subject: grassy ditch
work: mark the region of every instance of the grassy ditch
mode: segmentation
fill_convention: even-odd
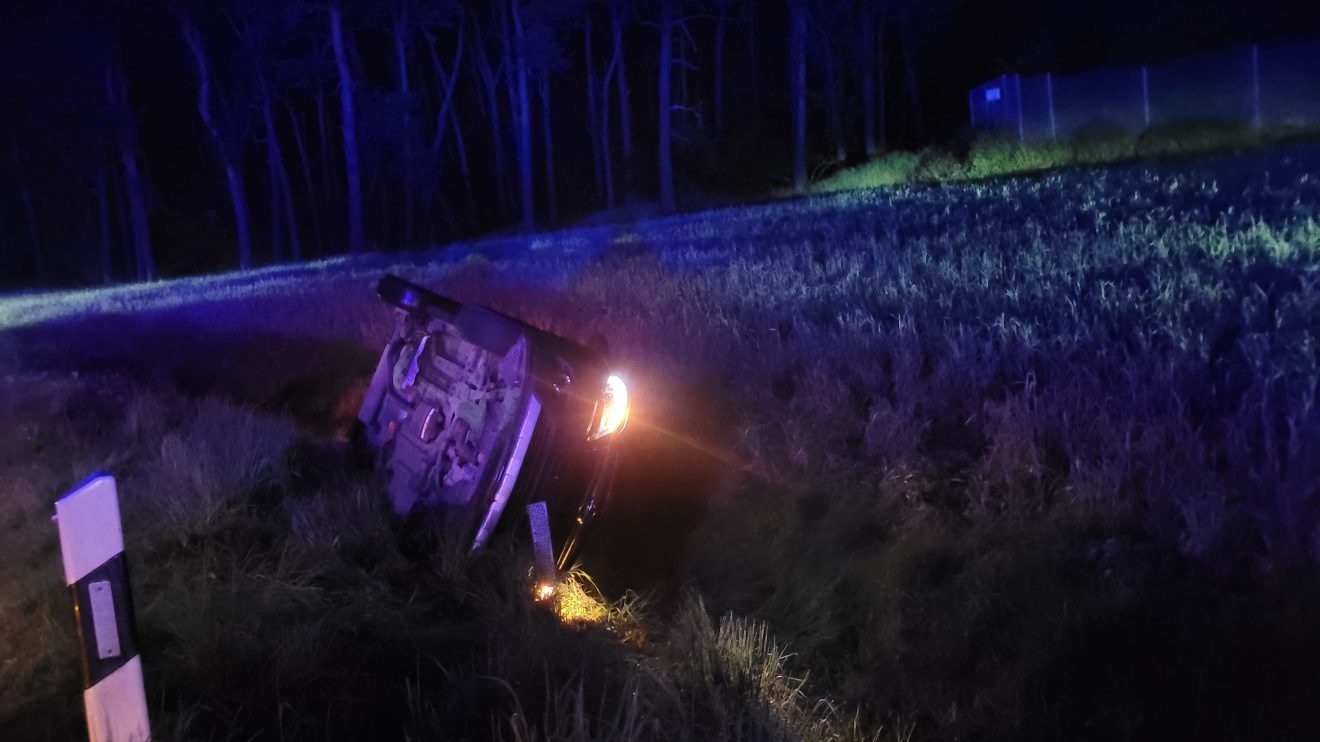
[[[297,271],[0,303],[7,324],[0,453],[6,537],[0,544],[0,688],[0,727],[33,736],[57,719],[77,728],[77,675],[48,510],[53,497],[92,468],[120,473],[154,709],[166,739],[362,737],[552,739],[1102,739],[1314,737],[1320,554],[1320,182],[1311,174],[1320,154],[1305,146],[1161,169],[1074,170],[1035,178],[849,193],[473,245],[377,263],[333,263]],[[370,290],[380,271],[399,272],[578,339],[604,332],[637,400],[625,472],[607,531],[585,566],[607,596],[599,623],[566,623],[527,599],[525,555],[500,550],[469,560],[435,539],[423,523],[392,520],[373,476],[353,463],[338,443],[390,319]]]
[[[504,548],[473,558],[437,538],[424,519],[395,520],[375,480],[333,443],[299,430],[296,420],[216,395],[191,397],[158,381],[146,385],[119,374],[63,375],[18,372],[5,379],[5,523],[0,681],[5,693],[0,715],[6,739],[75,739],[83,735],[77,653],[49,512],[52,495],[73,483],[77,471],[108,467],[118,474],[153,722],[160,739],[670,739],[815,737],[865,738],[831,707],[810,701],[791,657],[772,644],[763,622],[712,616],[697,601],[675,610],[672,625],[653,625],[635,598],[607,601],[582,573],[569,574],[553,612],[533,603],[526,556]]]
[[[1076,166],[1114,165],[1146,159],[1188,157],[1269,147],[1288,140],[1317,136],[1314,129],[1287,127],[1256,129],[1245,123],[1228,123],[1210,120],[1189,119],[1155,126],[1137,134],[1121,127],[1101,124],[1090,126],[1065,139],[1020,141],[1015,135],[1004,133],[983,133],[964,146],[930,147],[917,152],[891,151],[864,163],[844,168],[813,185],[812,192],[823,193],[915,183],[945,183],[1035,173]]]

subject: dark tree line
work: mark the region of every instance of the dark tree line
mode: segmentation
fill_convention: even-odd
[[[837,163],[945,136],[964,121],[962,90],[982,77],[1036,58],[1061,62],[1058,34],[1076,19],[1061,15],[1033,36],[1023,35],[1021,17],[1000,20],[1020,33],[1014,57],[1002,57],[974,25],[999,15],[982,0],[162,0],[153,2],[71,0],[59,3],[28,2],[4,11],[0,46],[0,286],[47,285],[119,281],[364,251],[430,245],[508,225],[530,231],[596,210],[649,202],[665,213],[702,200],[702,193],[750,191],[788,184],[802,192],[813,175]]]

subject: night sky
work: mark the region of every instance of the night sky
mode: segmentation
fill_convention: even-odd
[[[1007,72],[1074,72],[1106,64],[1148,62],[1247,43],[1312,38],[1320,32],[1320,5],[1283,2],[1063,2],[1059,0],[802,0],[688,0],[477,2],[386,0],[347,3],[198,0],[191,2],[85,2],[8,4],[0,30],[0,285],[9,288],[90,284],[201,272],[358,250],[383,250],[438,244],[500,228],[544,229],[621,204],[657,203],[661,210],[762,195],[793,183],[795,90],[790,83],[795,8],[804,19],[806,168],[814,175],[835,167],[840,148],[850,164],[887,149],[943,145],[968,139],[967,88]],[[666,178],[657,111],[664,19],[670,18],[671,174]],[[356,169],[347,166],[342,91],[346,73],[354,111]],[[330,17],[340,7],[345,67],[337,66]],[[208,124],[201,114],[202,59],[206,65]],[[361,202],[361,227],[354,231],[349,204]],[[360,199],[351,198],[351,169],[358,171]],[[627,143],[620,96],[627,94]],[[875,139],[867,151],[868,119]]]

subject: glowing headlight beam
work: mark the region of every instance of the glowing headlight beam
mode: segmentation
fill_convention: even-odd
[[[622,379],[616,375],[609,375],[606,380],[600,399],[596,402],[596,408],[593,418],[594,424],[588,432],[588,440],[596,440],[623,430],[627,423],[629,412],[628,390]]]

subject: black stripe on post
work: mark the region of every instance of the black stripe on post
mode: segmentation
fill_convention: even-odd
[[[84,688],[90,688],[108,676],[138,654],[138,643],[135,630],[135,620],[130,593],[124,554],[120,552],[70,586],[82,652]]]

